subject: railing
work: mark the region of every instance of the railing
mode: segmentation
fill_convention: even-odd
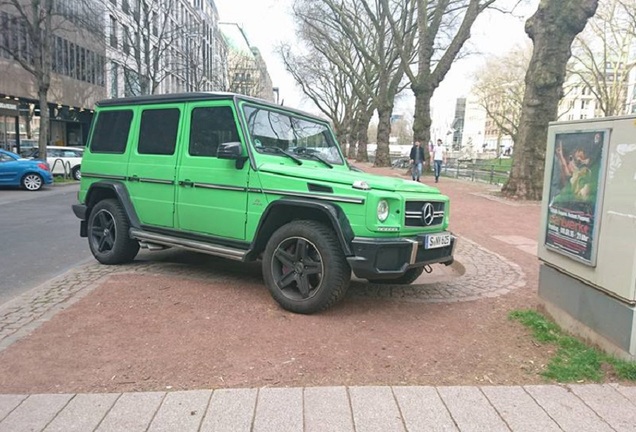
[[[472,160],[466,160],[456,159],[442,166],[442,175],[450,177],[468,179],[479,182],[502,185],[506,182],[510,174],[509,166],[499,166],[494,159],[492,164],[485,161],[479,162],[472,162]]]
[[[69,162],[59,158],[55,159],[52,166],[50,167],[51,173],[53,173],[55,168],[59,162],[62,165],[64,173],[63,176],[66,180],[67,179],[71,178],[72,173],[71,170],[71,166],[70,162]]]
[[[498,159],[485,160],[476,162],[472,160],[453,159],[449,159],[447,164],[443,164],[441,175],[443,176],[492,184],[503,185],[507,180],[510,174],[508,165],[501,165]],[[411,166],[409,158],[400,157],[392,160],[392,167],[395,169],[406,169],[405,174],[410,175]],[[433,171],[432,164],[429,171]]]

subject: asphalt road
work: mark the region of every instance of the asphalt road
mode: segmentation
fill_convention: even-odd
[[[92,259],[86,238],[79,238],[79,221],[72,212],[71,205],[77,202],[77,192],[80,185],[76,183],[71,185],[57,186],[49,186],[37,192],[30,192],[16,189],[0,188],[0,305],[30,289],[39,285],[81,263]]]

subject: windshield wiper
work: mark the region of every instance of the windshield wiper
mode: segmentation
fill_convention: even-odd
[[[259,147],[256,149],[266,152],[272,152],[285,155],[286,156],[292,159],[296,164],[301,165],[303,164],[302,160],[301,160],[297,157],[294,155],[278,147]]]
[[[319,154],[311,153],[307,153],[307,157],[308,156],[311,158],[319,161],[326,165],[327,167],[332,168],[333,168],[333,165],[326,160],[321,156],[317,155]]]
[[[330,168],[333,168],[333,165],[321,156],[314,151],[308,149],[304,147],[296,147],[293,151],[298,154],[301,154],[321,162]]]

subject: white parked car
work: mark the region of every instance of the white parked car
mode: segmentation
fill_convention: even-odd
[[[81,180],[81,165],[84,149],[79,147],[55,146],[47,146],[47,161],[51,169],[52,174],[59,175],[69,174],[76,180]],[[29,155],[30,158],[39,159],[39,151],[36,147]]]

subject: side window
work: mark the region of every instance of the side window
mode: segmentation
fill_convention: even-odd
[[[129,132],[133,115],[132,110],[120,110],[118,111],[107,111],[99,113],[96,122],[90,145],[91,151],[95,153],[117,153],[121,154],[125,152]]]
[[[142,112],[138,151],[141,154],[168,155],[173,155],[175,151],[176,143],[180,114],[179,109],[173,108],[168,109],[158,109],[146,110]]]
[[[216,156],[219,144],[240,141],[231,107],[223,106],[225,107],[206,107],[196,108],[192,111],[189,150],[190,156]]]

